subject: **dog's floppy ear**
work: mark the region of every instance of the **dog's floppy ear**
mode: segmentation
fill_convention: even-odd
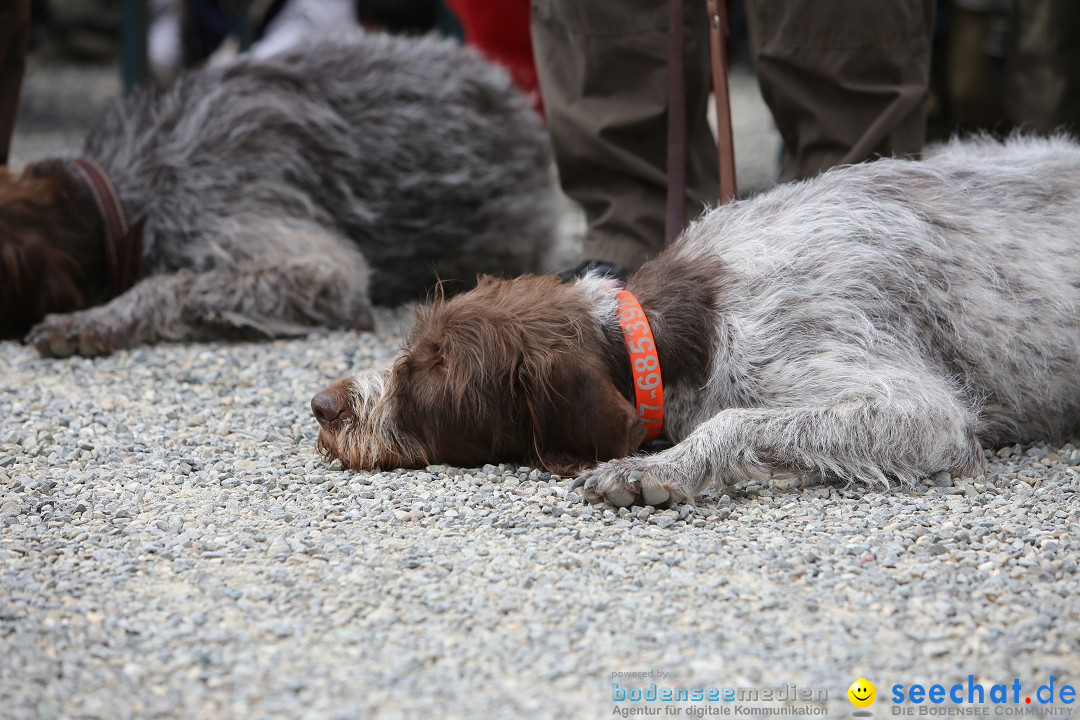
[[[522,392],[531,434],[530,458],[541,468],[560,475],[573,475],[602,461],[630,455],[637,450],[645,434],[645,428],[634,408],[616,389],[607,371],[586,359],[561,355],[547,358],[540,364],[523,364],[518,370],[518,392]]]

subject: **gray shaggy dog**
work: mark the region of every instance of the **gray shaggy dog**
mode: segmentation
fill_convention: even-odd
[[[474,285],[477,272],[510,275],[541,270],[553,240],[557,214],[546,137],[540,121],[503,71],[486,63],[470,50],[433,38],[406,39],[371,34],[265,59],[249,59],[188,74],[163,91],[142,90],[117,102],[86,140],[84,155],[105,170],[132,225],[125,236],[111,239],[101,200],[74,159],[51,159],[29,165],[19,178],[0,170],[0,337],[16,337],[37,322],[27,337],[44,355],[99,354],[146,342],[303,333],[315,326],[371,329],[371,303],[396,303],[422,296],[439,276],[451,292]]]
[[[411,466],[447,462],[467,465],[520,458],[576,478],[586,499],[622,505],[690,500],[710,482],[722,488],[749,476],[777,471],[874,483],[907,482],[941,471],[970,477],[984,471],[984,446],[1067,437],[1080,427],[1080,146],[1068,139],[1016,139],[1001,143],[986,138],[953,143],[923,162],[890,159],[846,167],[705,213],[678,241],[628,280],[652,328],[667,402],[662,434],[675,445],[654,454],[635,454],[645,432],[636,407],[629,357],[617,319],[617,284],[593,275],[564,287],[541,277],[486,281],[473,291],[423,310],[401,357],[392,366],[345,378],[313,398],[321,450],[352,468]]]

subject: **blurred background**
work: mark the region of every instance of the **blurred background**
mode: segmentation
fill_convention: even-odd
[[[304,35],[339,30],[343,19],[348,23],[395,32],[423,33],[435,30],[463,40],[462,30],[454,15],[440,2],[403,0],[157,0],[32,0],[30,54],[22,91],[12,150],[13,165],[47,155],[79,150],[83,138],[110,99],[127,88],[146,83],[166,84],[178,71],[208,62],[218,62],[262,42],[262,52],[269,52]]]
[[[238,52],[270,53],[289,44],[352,25],[398,33],[437,32],[473,45],[490,59],[504,66],[541,112],[529,40],[529,0],[62,0],[32,0],[31,48],[12,149],[13,164],[50,154],[77,151],[85,134],[110,98],[138,83],[165,83],[185,68],[222,61]],[[1080,4],[1072,0],[941,0],[937,5],[928,133],[930,143],[957,132],[979,130],[1003,133],[1020,126],[1047,133],[1057,128],[1075,129],[1080,110]],[[763,189],[774,183],[781,142],[757,90],[752,61],[755,32],[746,22],[745,0],[728,2],[731,29],[730,63],[739,183],[743,194]]]

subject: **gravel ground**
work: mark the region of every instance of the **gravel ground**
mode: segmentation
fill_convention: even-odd
[[[613,711],[612,684],[639,686],[643,679],[613,678],[613,673],[657,671],[666,686],[824,688],[820,717],[850,713],[844,690],[859,676],[876,683],[881,698],[894,683],[1011,682],[1080,682],[1080,585],[1076,570],[1080,513],[1080,451],[1075,446],[1008,448],[992,454],[991,474],[974,480],[937,477],[914,489],[871,490],[768,480],[667,510],[589,507],[565,492],[570,482],[527,467],[505,466],[366,474],[329,467],[312,451],[317,428],[306,409],[309,396],[340,374],[390,358],[410,312],[381,311],[378,334],[324,333],[302,340],[249,344],[160,345],[100,359],[43,360],[17,343],[0,343],[0,718],[256,717],[608,717]],[[776,146],[774,138],[748,146],[765,186]],[[15,147],[24,160],[49,143],[29,132]]]
[[[581,506],[566,481],[529,468],[507,466],[365,474],[328,467],[312,452],[316,427],[305,406],[311,393],[346,368],[378,362],[393,353],[399,315],[383,313],[380,336],[341,333],[267,344],[159,346],[97,360],[48,361],[13,343],[0,344],[0,659],[0,714],[10,717],[397,717],[429,712],[462,717],[581,717],[611,714],[610,673],[659,669],[676,684],[744,687],[792,683],[830,689],[830,715],[846,710],[841,690],[859,676],[881,683],[928,681],[1071,678],[1080,672],[1075,533],[1080,513],[1080,452],[1074,448],[1011,448],[995,456],[992,475],[975,481],[940,478],[912,492],[760,484],[664,511]]]

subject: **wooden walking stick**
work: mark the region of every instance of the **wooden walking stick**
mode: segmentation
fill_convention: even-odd
[[[712,81],[717,115],[717,141],[719,161],[720,204],[725,204],[735,199],[737,194],[731,109],[728,83],[726,42],[728,31],[726,0],[707,0],[710,31],[710,53]]]

